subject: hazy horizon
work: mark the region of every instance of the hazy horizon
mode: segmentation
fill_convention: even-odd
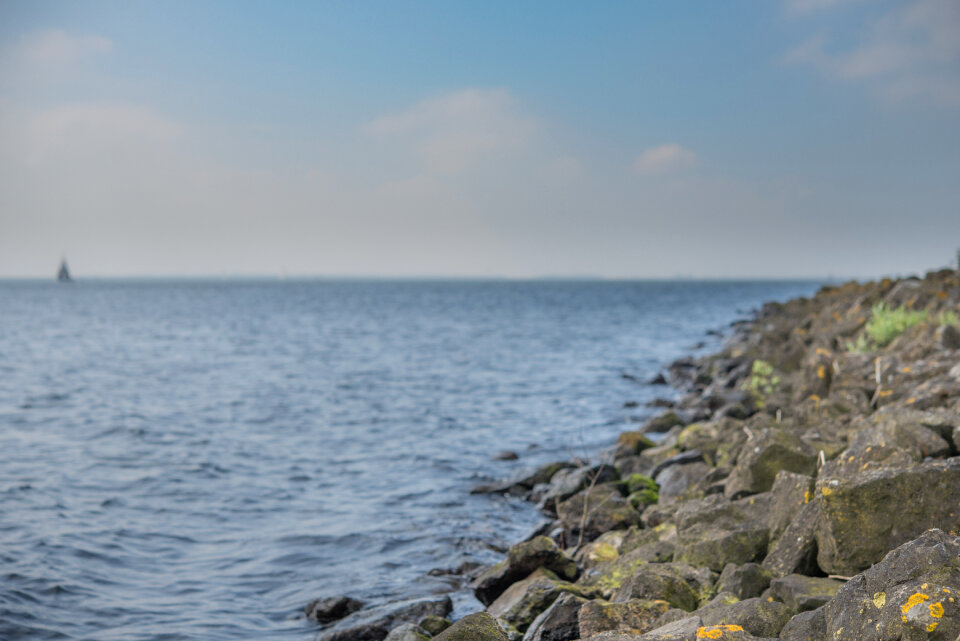
[[[955,262],[960,233],[960,4],[952,0],[756,0],[725,3],[556,3],[547,8],[506,3],[310,4],[231,3],[5,2],[0,11],[0,278],[51,278],[64,255],[77,277],[354,278],[845,279],[917,274]]]

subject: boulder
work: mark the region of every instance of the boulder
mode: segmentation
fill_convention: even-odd
[[[776,637],[787,622],[796,613],[788,605],[778,602],[758,597],[740,601],[730,604],[723,603],[709,604],[696,612],[706,626],[735,625],[743,628],[745,632],[760,637]]]
[[[659,486],[659,492],[658,499],[660,503],[668,504],[682,498],[693,498],[698,494],[702,496],[705,488],[703,484],[713,469],[703,462],[694,462],[692,463],[669,466],[657,475],[656,481]]]
[[[508,641],[508,637],[492,616],[485,612],[481,612],[464,617],[433,638],[437,641]]]
[[[429,633],[418,625],[413,623],[405,623],[393,628],[386,637],[384,641],[427,641],[432,637]]]
[[[772,497],[767,522],[770,528],[770,541],[776,541],[803,506],[813,500],[814,478],[808,475],[782,470],[776,476],[771,491]]]
[[[794,611],[799,612],[817,609],[832,599],[843,584],[843,582],[828,578],[803,576],[798,574],[792,574],[785,577],[772,579],[770,586],[770,595],[791,607]]]
[[[774,574],[757,563],[748,563],[741,565],[737,565],[730,563],[725,566],[717,582],[717,591],[731,593],[741,600],[760,596],[767,589]]]
[[[661,433],[669,431],[673,427],[684,425],[683,419],[674,411],[667,411],[648,420],[643,426],[642,431],[648,433]]]
[[[689,616],[666,624],[659,627],[639,637],[629,637],[630,641],[696,641],[698,632],[702,626],[702,622],[700,618],[696,616]]]
[[[425,617],[419,622],[419,626],[431,636],[435,636],[450,626],[452,623],[448,618],[432,615]]]
[[[640,523],[640,515],[620,493],[617,489],[608,485],[599,485],[587,489],[558,504],[557,511],[560,521],[575,536],[580,536],[589,542],[608,530],[624,529]]]
[[[785,641],[822,641],[826,638],[826,625],[823,608],[811,611],[802,612],[790,619],[780,632],[780,640]]]
[[[524,635],[523,641],[572,641],[580,638],[579,615],[582,606],[589,601],[570,593],[562,595],[533,621]]]
[[[570,583],[559,580],[555,574],[544,568],[539,568],[523,580],[513,584],[486,609],[489,614],[508,623],[521,632],[525,631],[536,618],[544,611],[560,596],[565,593],[569,593],[584,597],[582,589]]]
[[[539,567],[545,567],[564,579],[575,580],[579,572],[576,563],[571,557],[561,550],[553,540],[545,536],[537,536],[531,540],[512,546],[506,559],[484,571],[474,582],[473,587],[476,597],[485,605],[489,605],[512,584],[526,577]]]
[[[960,537],[950,536],[939,530],[930,530],[890,552],[877,564],[845,583],[833,599],[816,612],[823,611],[826,633],[823,637],[837,641],[884,641],[888,639],[923,639],[953,641],[960,632]]]
[[[870,471],[850,478],[820,478],[817,483],[816,501],[820,514],[816,535],[819,565],[826,573],[850,576],[877,562],[889,551],[932,527],[954,530],[960,529],[960,457],[942,461],[932,461],[904,469],[886,469]]]
[[[782,577],[793,573],[808,574],[818,574],[819,570],[816,560],[817,554],[817,544],[816,537],[819,518],[818,504],[814,501],[804,505],[774,544],[773,544],[761,565],[775,576]]]
[[[641,634],[656,627],[658,619],[669,609],[669,604],[661,600],[633,599],[627,601],[613,603],[597,600],[585,603],[579,613],[579,639],[607,631],[629,632],[635,634]]]
[[[632,576],[638,569],[649,564],[659,564],[669,562],[672,558],[672,548],[671,544],[654,540],[643,544],[607,562],[596,566],[584,572],[577,584],[585,589],[596,590],[605,598],[611,599],[621,588],[626,580]],[[628,549],[625,544],[622,549]]]
[[[364,605],[363,601],[344,596],[339,596],[335,597],[323,598],[312,601],[305,606],[305,613],[308,619],[324,624],[339,620],[361,609]]]
[[[443,596],[409,600],[387,604],[366,610],[356,612],[338,622],[319,636],[319,641],[382,641],[392,629],[403,623],[414,623],[430,615],[445,617],[452,611],[452,602],[449,596]]]
[[[741,564],[758,560],[767,550],[769,531],[764,518],[769,506],[769,493],[730,502],[717,495],[682,503],[676,515],[678,542],[675,559],[697,566],[705,566],[719,573],[728,563]]]
[[[800,474],[812,475],[817,471],[817,451],[797,436],[783,429],[768,428],[753,434],[748,439],[741,450],[732,474],[727,480],[725,494],[728,498],[735,498],[748,494],[764,492],[772,488],[777,473],[783,470]]]
[[[597,486],[620,480],[620,473],[614,466],[602,464],[591,467],[574,467],[563,469],[556,473],[550,483],[550,488],[545,492],[542,502],[544,508],[552,510],[556,508],[558,503],[568,499],[586,488]]]
[[[621,433],[617,440],[614,457],[619,458],[626,456],[636,455],[645,450],[655,446],[655,443],[646,436],[642,430],[636,430]]]
[[[474,494],[495,493],[506,493],[514,495],[524,495],[538,485],[551,482],[554,477],[559,471],[577,467],[572,463],[566,460],[547,464],[533,470],[522,470],[508,480],[498,483],[476,486],[470,492]]]
[[[695,610],[701,601],[709,598],[714,582],[715,575],[706,570],[693,567],[684,563],[646,563],[637,566],[625,580],[614,596],[614,601],[623,602],[630,600],[663,600],[673,607],[688,611]]]

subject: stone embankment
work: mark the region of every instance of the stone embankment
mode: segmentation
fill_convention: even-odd
[[[683,359],[671,365],[665,379],[689,393],[638,430],[622,434],[606,462],[593,466],[564,462],[546,466],[524,478],[479,490],[524,495],[553,519],[550,527],[510,549],[507,558],[473,578],[472,589],[486,611],[449,623],[450,599],[419,601],[352,613],[353,602],[332,600],[311,605],[317,621],[349,615],[319,633],[323,641],[382,640],[664,641],[705,639],[868,640],[960,639],[960,412],[960,273],[946,270],[915,279],[825,287],[812,298],[766,305],[751,323],[739,324],[723,352],[703,359]]]

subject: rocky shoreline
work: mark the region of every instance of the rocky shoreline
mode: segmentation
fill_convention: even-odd
[[[321,641],[488,641],[671,641],[703,639],[868,640],[960,640],[960,333],[960,272],[944,269],[919,278],[824,287],[813,298],[766,304],[751,322],[739,324],[720,354],[673,362],[662,379],[687,393],[637,430],[623,433],[603,463],[557,462],[518,479],[475,490],[524,496],[551,518],[547,526],[510,549],[505,560],[486,569],[458,568],[486,609],[451,624],[449,596],[395,603],[369,609],[344,596],[309,603],[306,616],[322,625]]]

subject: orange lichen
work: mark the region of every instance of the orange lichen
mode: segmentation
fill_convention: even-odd
[[[815,349],[815,354],[820,355],[831,356],[831,352],[823,348],[819,347]]]
[[[912,404],[916,402],[916,400],[913,396],[906,401],[906,404]]]
[[[904,366],[901,370],[902,373],[911,373],[912,369],[908,366]]]
[[[939,299],[943,300],[947,298],[947,292],[941,290],[941,291],[936,292]]]
[[[804,504],[809,503],[812,497],[811,491],[807,490],[804,495]]]
[[[878,391],[878,396],[882,398],[885,398],[890,396],[894,393],[893,390],[883,390],[879,392]]]
[[[913,607],[930,599],[929,595],[918,592],[910,596],[901,608],[903,614],[906,615]]]
[[[817,374],[818,378],[822,379],[825,378],[826,374],[826,370],[824,365],[819,365],[817,370]]]
[[[722,638],[724,632],[732,632],[743,631],[742,627],[738,625],[718,625],[714,626],[705,626],[698,628],[696,637],[699,639],[718,639]]]

